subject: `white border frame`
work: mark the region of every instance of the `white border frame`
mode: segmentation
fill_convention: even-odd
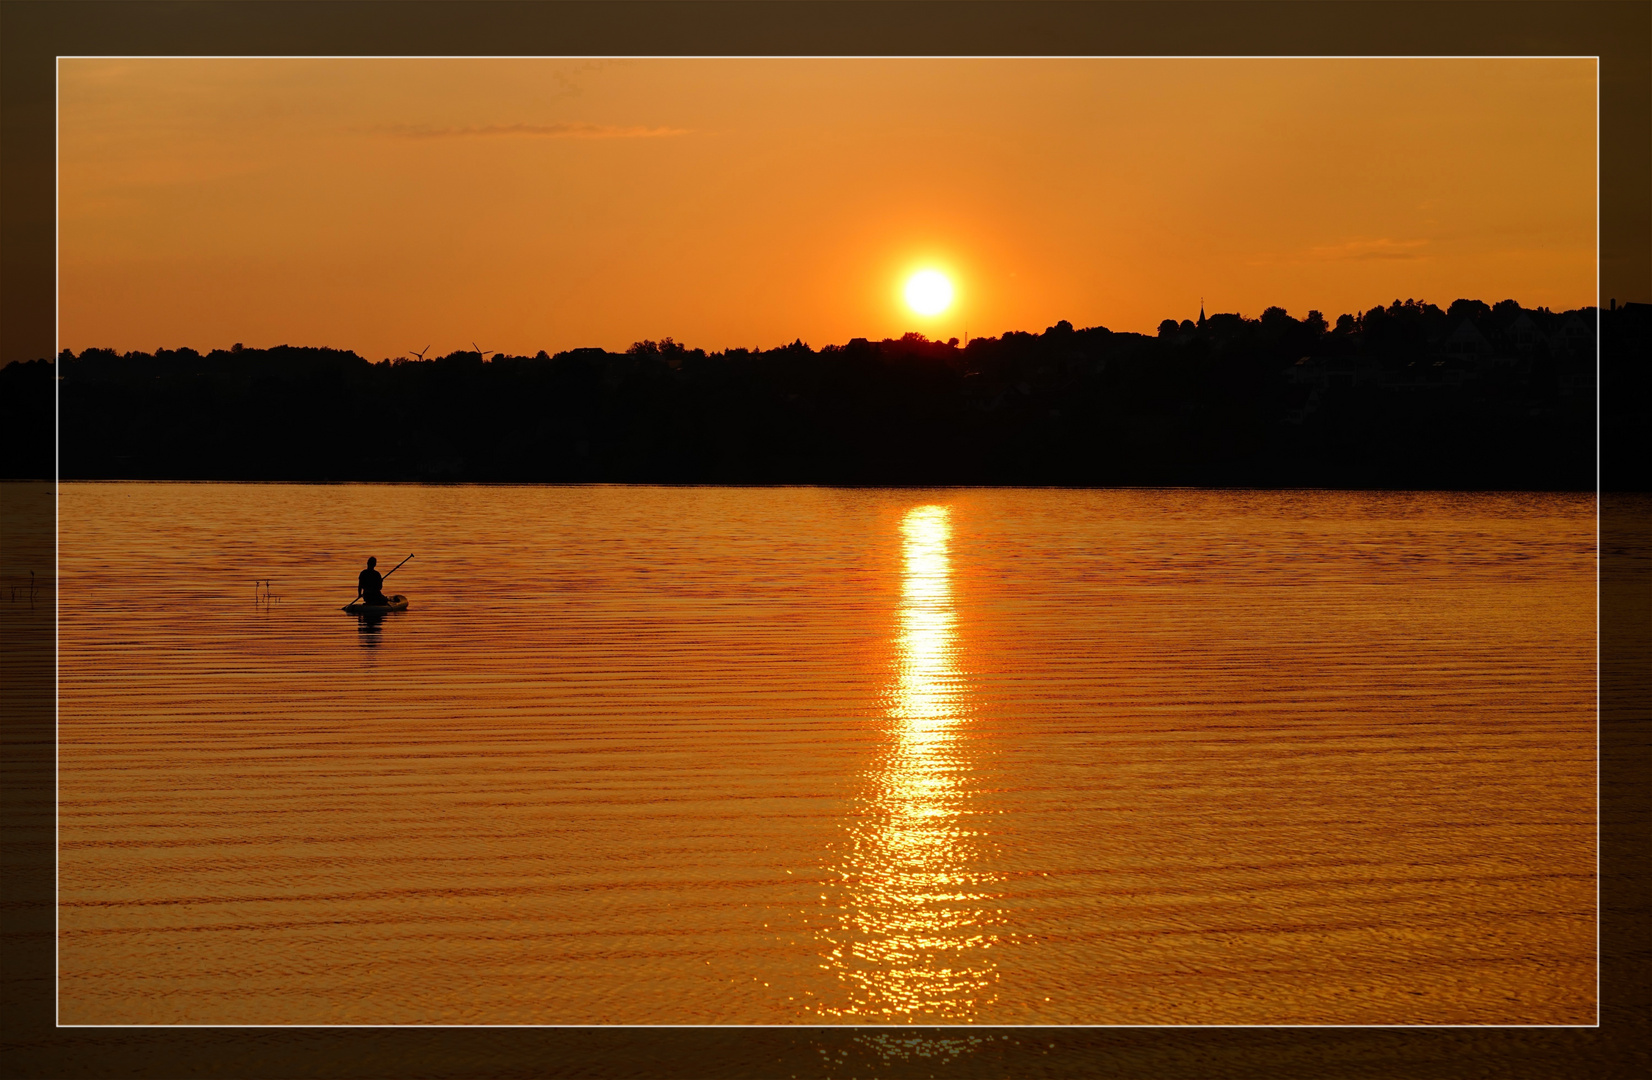
[[[754,1029],[916,1033],[947,1031],[1141,1029],[1272,1029],[1295,1030],[1394,1029],[1447,1030],[1459,1029],[1584,1030],[1601,1028],[1601,559],[1601,476],[1600,135],[1601,58],[1598,54],[1278,55],[948,54],[858,54],[366,55],[215,54],[211,55],[61,54],[54,56],[54,205],[53,488],[54,531],[53,724],[53,1020],[56,1029],[269,1029],[288,1030],[375,1029]],[[992,61],[1317,60],[1373,61],[1392,60],[1590,60],[1594,61],[1595,141],[1595,544],[1595,1021],[1591,1024],[1460,1023],[1456,1024],[830,1024],[801,1022],[793,1024],[455,1024],[451,1023],[347,1024],[163,1024],[66,1024],[61,1021],[60,960],[60,669],[61,581],[60,564],[60,376],[55,367],[61,354],[60,187],[61,63],[66,60],[164,60],[531,61],[630,60],[669,61],[739,60],[844,61],[988,60]]]

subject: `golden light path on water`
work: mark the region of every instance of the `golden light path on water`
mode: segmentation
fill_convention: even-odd
[[[844,888],[835,928],[827,933],[828,967],[835,971],[844,995],[821,1009],[831,1015],[868,1021],[967,1021],[992,1000],[994,973],[989,951],[995,939],[978,836],[967,821],[972,766],[959,740],[969,713],[969,694],[958,664],[957,617],[952,593],[949,507],[928,504],[908,511],[901,522],[904,564],[888,715],[893,725],[893,743],[867,778],[849,825],[845,856],[834,870]]]

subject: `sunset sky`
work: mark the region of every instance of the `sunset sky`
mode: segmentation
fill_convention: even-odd
[[[59,61],[59,348],[308,345],[351,348],[370,359],[472,347],[527,354],[669,336],[704,349],[775,346],[799,338],[814,346],[921,331],[935,338],[1040,330],[1058,320],[1152,333],[1161,319],[1218,311],[1340,314],[1411,296],[1445,306],[1458,296],[1566,308],[1595,302],[1596,68],[1587,60],[64,60]],[[911,274],[930,268],[950,278],[954,301],[938,315],[918,315],[902,295]]]

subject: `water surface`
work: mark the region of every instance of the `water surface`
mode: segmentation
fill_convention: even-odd
[[[59,1005],[64,1023],[1593,1023],[1595,1015],[1595,546],[1589,496],[1289,492],[74,484],[61,487]],[[367,554],[388,568],[412,551],[386,588],[410,596],[411,610],[372,623],[340,613]]]

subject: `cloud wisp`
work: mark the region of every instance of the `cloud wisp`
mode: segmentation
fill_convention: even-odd
[[[384,129],[385,133],[399,138],[416,139],[438,139],[504,137],[570,139],[625,139],[670,137],[688,134],[687,129],[663,127],[603,125],[584,122],[558,122],[549,124],[529,124],[523,123],[441,127],[402,125]]]
[[[1307,261],[1374,260],[1409,260],[1425,258],[1426,254],[1422,249],[1429,243],[1425,239],[1398,241],[1384,238],[1372,240],[1354,240],[1335,245],[1312,247],[1306,254]]]
[[[1374,239],[1356,239],[1337,244],[1315,246],[1284,253],[1268,253],[1246,261],[1251,266],[1298,266],[1308,264],[1332,262],[1383,261],[1420,261],[1433,259],[1433,253],[1427,250],[1430,240],[1416,239],[1396,241],[1388,238]]]

